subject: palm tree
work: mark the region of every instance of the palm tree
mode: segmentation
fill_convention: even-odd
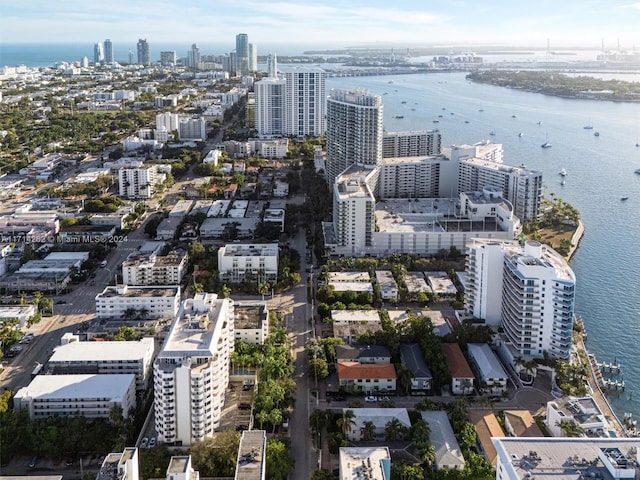
[[[263,429],[263,424],[269,421],[269,417],[268,413],[264,410],[261,410],[255,414],[255,420],[259,422],[260,426],[260,429]]]
[[[560,428],[565,437],[582,437],[584,433],[583,428],[578,424],[572,421],[566,420],[561,420],[563,421],[556,422],[556,426],[560,427]]]
[[[269,420],[273,427],[273,429],[272,433],[276,433],[275,432],[277,426],[282,424],[283,420],[283,418],[281,410],[276,408],[276,409],[271,410],[271,411],[268,416]]]
[[[374,440],[376,432],[375,426],[372,421],[365,421],[360,429],[361,435],[361,440],[366,441],[370,441]]]
[[[413,374],[406,365],[400,363],[396,364],[397,378],[398,386],[400,387],[400,391],[407,395],[410,392],[413,378]]]
[[[404,427],[401,422],[397,418],[393,418],[393,419],[386,423],[384,430],[384,437],[385,441],[392,441],[396,440],[402,436],[404,432]]]
[[[342,415],[336,422],[338,427],[343,434],[343,435],[347,436],[352,429],[352,427],[356,425],[355,418],[355,414],[352,410],[348,409],[344,410]]]
[[[129,307],[123,312],[122,317],[124,319],[131,319],[135,317],[137,313],[137,311],[136,309],[132,307]]]
[[[145,319],[149,314],[149,311],[145,306],[137,311],[137,317],[141,319]]]

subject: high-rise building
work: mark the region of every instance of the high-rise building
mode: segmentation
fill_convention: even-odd
[[[254,83],[255,99],[255,126],[259,136],[264,137],[281,136],[286,134],[286,101],[287,97],[286,88],[286,80],[275,77],[269,77]]]
[[[326,164],[328,181],[332,184],[336,177],[351,164],[357,164],[373,168],[381,163],[382,159],[383,127],[383,106],[381,97],[364,90],[344,90],[332,89],[329,95],[326,106],[327,115],[326,126],[327,153]]]
[[[373,233],[375,229],[375,198],[370,186],[370,179],[365,176],[369,171],[363,173],[361,169],[353,174],[346,173],[338,177],[333,185],[333,227],[335,238],[335,243],[345,246],[351,246],[355,253],[371,245]]]
[[[116,60],[115,59],[112,41],[110,39],[106,39],[104,42],[104,62],[107,63],[112,63]]]
[[[213,436],[215,429],[219,426],[225,398],[225,391],[229,381],[229,365],[234,339],[234,318],[233,301],[229,299],[218,299],[217,295],[209,293],[196,293],[194,298],[185,300],[174,322],[154,363],[154,396],[155,428],[160,441],[188,446]]]
[[[257,45],[253,44],[255,43],[250,43],[249,45],[248,64],[248,71],[251,72],[256,72],[258,69],[257,57],[258,55]]]
[[[503,242],[485,239],[473,239],[467,251],[467,281],[465,287],[465,309],[468,314],[485,320],[488,325],[502,327],[504,341],[516,354],[511,356],[541,357],[545,351],[554,358],[568,359],[571,353],[576,279],[572,270],[563,257],[546,245],[530,240],[522,244],[517,241]]]
[[[440,155],[441,146],[441,133],[437,130],[420,130],[418,131],[385,132],[383,138],[383,158],[389,158]]]
[[[129,49],[128,56],[128,63],[129,65],[133,65],[134,63],[134,57],[133,53],[131,49]]]
[[[199,48],[198,48],[197,44],[193,43],[191,48],[188,52],[187,59],[187,67],[194,69],[198,68],[201,61],[201,57]]]
[[[278,70],[277,63],[277,57],[275,53],[272,53],[268,55],[267,60],[267,76],[273,78],[273,77],[277,77]]]
[[[105,58],[104,48],[102,42],[99,42],[94,44],[94,64],[100,64],[104,62]]]
[[[286,82],[286,123],[285,130],[287,135],[302,137],[308,136],[321,137],[326,131],[326,117],[325,113],[326,101],[325,85],[326,81],[326,72],[320,68],[300,67],[295,67],[285,70],[284,75]]]
[[[137,45],[137,62],[139,65],[148,66],[150,65],[150,58],[149,45],[146,39],[139,39]]]
[[[249,71],[249,47],[248,34],[241,33],[236,35],[236,75],[246,75]]]
[[[166,66],[174,66],[177,62],[176,52],[174,51],[162,51],[160,54],[160,59],[161,65]]]

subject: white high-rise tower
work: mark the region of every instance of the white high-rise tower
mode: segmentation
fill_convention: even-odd
[[[326,165],[328,182],[332,184],[337,176],[351,164],[357,164],[373,168],[382,162],[383,126],[383,106],[381,97],[364,90],[354,90],[350,91],[333,89],[330,93],[327,102],[327,123],[326,144],[327,154]]]

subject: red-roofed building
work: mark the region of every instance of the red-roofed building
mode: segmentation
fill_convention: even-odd
[[[472,393],[475,377],[471,368],[466,360],[462,351],[457,343],[442,343],[441,346],[446,359],[449,370],[451,374],[451,392],[456,395]]]
[[[396,391],[396,382],[397,376],[393,364],[363,364],[356,362],[341,362],[337,364],[337,368],[340,387],[346,388],[347,390],[360,391],[367,393],[374,393],[381,390],[392,391]]]
[[[224,189],[225,199],[229,199],[234,197],[238,188],[237,184],[234,183],[229,185]]]

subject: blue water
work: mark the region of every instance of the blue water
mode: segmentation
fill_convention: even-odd
[[[640,104],[564,99],[469,82],[459,73],[369,77],[328,78],[327,88],[364,88],[383,96],[385,125],[386,130],[437,129],[441,131],[443,145],[472,143],[485,139],[504,144],[504,163],[516,165],[525,164],[528,168],[543,171],[546,197],[552,193],[573,205],[580,211],[586,232],[571,263],[577,278],[576,313],[583,317],[588,333],[587,347],[601,361],[613,362],[614,358],[621,364],[626,388],[625,393],[608,397],[618,417],[629,411],[640,419],[640,356],[636,349],[640,343],[640,190],[640,176],[633,173],[640,165],[640,147],[634,147],[640,140]],[[565,185],[561,187],[558,172],[564,167],[568,172]],[[553,148],[543,149],[539,146],[548,138]],[[582,129],[590,121],[595,130]],[[620,201],[621,195],[630,196],[626,202]]]

